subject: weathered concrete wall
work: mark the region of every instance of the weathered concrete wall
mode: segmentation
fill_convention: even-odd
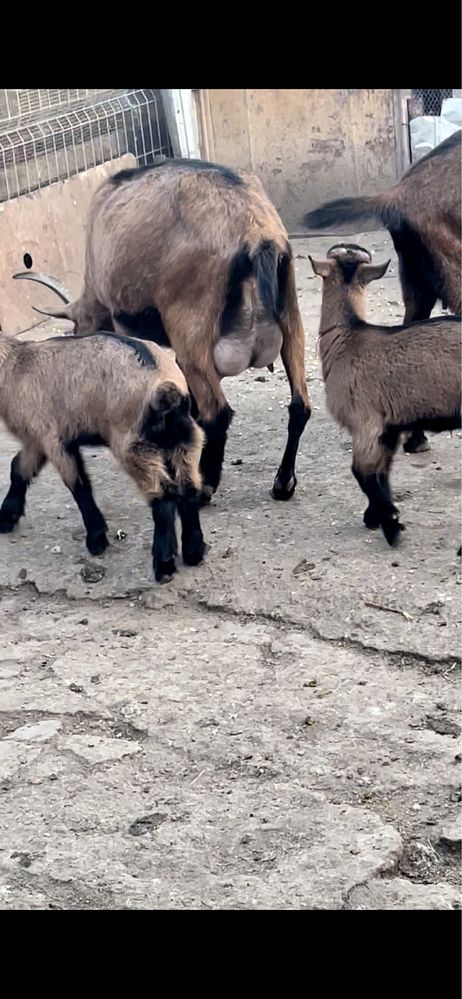
[[[307,90],[270,89],[262,90],[217,89],[200,92],[197,103],[203,155],[223,163],[256,170],[289,229],[296,230],[303,211],[316,207],[320,200],[343,195],[375,192],[392,183],[401,172],[396,97],[397,91],[383,89]]]
[[[40,319],[31,306],[42,308],[59,307],[59,300],[49,291],[36,284],[12,281],[12,274],[24,270],[23,259],[25,253],[32,255],[33,269],[52,274],[62,280],[74,294],[78,295],[82,287],[84,263],[85,226],[89,205],[93,194],[106,177],[120,169],[137,165],[135,158],[129,154],[64,181],[53,184],[41,190],[0,205],[0,244],[2,248],[0,259],[0,284],[2,291],[0,302],[0,323],[4,332],[10,334],[17,333],[37,323]]]

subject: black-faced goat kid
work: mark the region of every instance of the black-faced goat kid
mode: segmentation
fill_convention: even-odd
[[[54,465],[77,503],[86,529],[86,546],[92,555],[100,555],[108,546],[106,522],[94,499],[80,450],[80,445],[106,445],[135,482],[151,509],[154,522],[153,565],[156,581],[168,582],[174,572],[177,549],[175,522],[177,511],[181,519],[183,561],[191,566],[201,562],[205,549],[199,518],[201,480],[199,465],[204,435],[191,416],[187,384],[171,353],[152,344],[101,332],[90,338],[53,338],[40,342],[19,342],[0,333],[0,415],[9,431],[23,443],[11,464],[11,485],[0,509],[0,533],[11,532],[24,513],[27,488],[48,460]]]

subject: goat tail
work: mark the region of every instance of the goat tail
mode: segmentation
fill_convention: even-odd
[[[222,329],[240,307],[243,282],[253,275],[256,279],[259,295],[262,303],[277,323],[286,307],[288,274],[292,257],[289,243],[283,253],[273,240],[266,240],[261,242],[252,254],[247,244],[241,247],[235,255],[230,264],[225,304],[222,319]]]
[[[389,213],[389,198],[383,195],[355,197],[337,199],[325,203],[315,210],[305,213],[301,222],[307,229],[327,229],[333,226],[371,220],[375,219],[387,226],[387,217]]]
[[[252,261],[253,269],[262,303],[272,315],[275,321],[279,321],[286,305],[288,273],[291,260],[291,252],[288,244],[285,252],[282,253],[274,241],[263,241],[258,247]]]

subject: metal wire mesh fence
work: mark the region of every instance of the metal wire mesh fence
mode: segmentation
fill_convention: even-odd
[[[159,92],[154,90],[101,91],[79,90],[0,90],[0,201],[5,201],[72,176],[99,164],[113,160],[128,152],[132,153],[140,165],[147,164],[160,154],[171,155],[171,146]]]
[[[413,89],[412,93],[415,103],[413,118],[419,115],[432,116],[440,116],[442,105],[444,99],[453,96],[453,91],[448,89]]]

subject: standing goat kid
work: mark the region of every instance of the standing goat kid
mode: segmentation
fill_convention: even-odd
[[[133,479],[150,506],[154,522],[153,565],[156,581],[168,582],[175,570],[176,541],[175,520],[178,510],[182,528],[182,553],[185,564],[196,565],[202,560],[205,548],[198,513],[201,484],[199,465],[204,435],[190,415],[190,400],[184,376],[170,354],[154,345],[101,332],[90,339],[51,338],[42,342],[19,342],[0,333],[0,415],[9,430],[24,445],[11,463],[11,485],[0,509],[0,533],[10,532],[24,513],[27,488],[48,460],[55,466],[79,507],[86,530],[87,548],[92,555],[100,555],[108,545],[105,520],[95,502],[80,450],[81,445],[106,445]]]
[[[320,352],[328,409],[339,424],[348,429],[352,437],[353,451],[352,473],[370,502],[363,518],[367,528],[381,527],[388,543],[393,546],[403,528],[392,500],[388,477],[401,432],[430,430],[436,432],[461,428],[461,325],[458,317],[439,317],[403,326],[388,327],[370,324],[365,321],[365,287],[369,282],[383,277],[389,264],[372,265],[369,251],[353,244],[340,244],[329,249],[326,260],[310,260],[315,274],[323,278],[323,289],[320,331]]]
[[[371,196],[343,198],[325,204],[304,216],[304,223],[308,228],[320,229],[366,222],[375,219],[389,230],[398,257],[400,277],[405,308],[404,325],[428,318],[437,300],[454,314],[459,315],[461,311],[462,266],[461,212],[462,166],[461,147],[462,131],[458,131],[412,165],[397,184],[384,192]],[[428,450],[428,444],[422,431],[414,431],[403,446],[406,452]]]
[[[71,296],[59,281],[28,271],[14,277],[39,281],[53,290],[67,303],[65,308],[47,314],[73,321],[76,333],[87,336],[102,327],[172,347],[186,379],[207,438],[201,461],[204,501],[208,501],[219,485],[228,428],[233,414],[221,387],[222,378],[236,375],[251,367],[271,367],[280,352],[291,389],[287,445],[272,489],[274,499],[289,500],[296,486],[295,464],[299,441],[311,411],[304,367],[304,331],[298,306],[294,263],[286,230],[256,176],[202,161],[168,160],[146,167],[121,171],[106,181],[96,193],[90,206],[87,227],[84,288],[79,300],[69,305]]]

